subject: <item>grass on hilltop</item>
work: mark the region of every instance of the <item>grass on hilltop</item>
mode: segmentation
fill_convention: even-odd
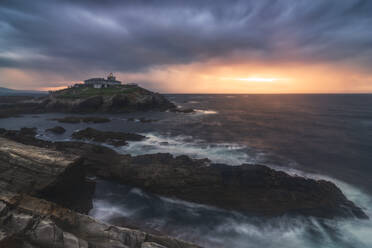
[[[141,92],[142,88],[141,88],[137,86],[132,86],[122,85],[120,86],[115,86],[107,88],[103,88],[97,89],[97,88],[82,86],[84,87],[69,88],[57,91],[53,93],[57,98],[74,99],[84,98],[88,98],[94,96],[110,96],[118,94],[133,94],[137,92]]]

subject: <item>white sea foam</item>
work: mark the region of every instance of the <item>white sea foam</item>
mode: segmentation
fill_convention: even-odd
[[[200,114],[204,114],[208,115],[213,114],[218,114],[218,111],[212,110],[207,110],[195,109],[195,112]]]
[[[127,145],[116,149],[122,153],[129,153],[133,155],[138,155],[156,153],[170,153],[174,155],[187,155],[193,158],[209,158],[212,162],[219,163],[225,163],[231,165],[239,165],[243,163],[259,163],[264,158],[264,154],[253,151],[249,155],[249,148],[237,144],[227,143],[211,144],[202,140],[194,139],[189,136],[168,136],[155,133],[142,134],[148,138],[142,141],[131,142]]]
[[[239,248],[252,247],[301,247],[310,248],[319,247],[342,248],[346,247],[367,248],[372,247],[372,220],[346,219],[322,220],[314,218],[307,218],[279,217],[258,226],[249,217],[241,215],[237,217],[216,217],[219,222],[212,227],[208,224],[199,226],[200,223],[191,229],[181,223],[174,230],[172,235],[189,240],[196,240],[195,232],[205,232],[206,229],[211,230],[203,234],[199,242],[206,247],[235,247]],[[220,144],[211,144],[186,136],[171,137],[152,133],[145,135],[149,138],[140,142],[131,142],[128,147],[123,147],[122,152],[129,152],[133,154],[141,154],[161,152],[167,152],[177,155],[184,154],[196,158],[208,158],[215,162],[237,165],[248,162],[257,163],[264,160],[265,154],[255,152],[249,155],[249,149],[243,146],[228,143]],[[275,169],[284,171],[288,174],[302,176],[308,178],[329,180],[334,183],[343,191],[347,198],[351,200],[364,210],[368,215],[372,217],[372,198],[366,193],[351,185],[336,179],[323,175],[305,172],[297,169],[266,164]],[[167,198],[160,198],[167,203],[166,210],[171,212],[173,207],[184,208],[184,213],[193,216],[204,217],[199,211],[224,211],[206,206]]]
[[[250,217],[236,212],[231,212],[207,206],[162,197],[154,199],[149,195],[138,189],[133,189],[123,194],[135,194],[146,199],[147,204],[145,208],[137,203],[138,199],[132,204],[123,204],[123,201],[115,201],[112,196],[110,201],[94,199],[94,208],[89,215],[104,221],[109,220],[114,217],[123,216],[140,220],[149,226],[155,227],[159,230],[167,231],[170,235],[195,242],[208,248],[217,247],[256,248],[265,247],[269,248],[280,247],[292,248],[296,247],[313,248],[317,247],[346,248],[352,247],[359,248],[367,248],[372,247],[372,224],[371,220],[343,219],[333,219],[329,220],[305,217],[294,217],[284,216],[273,218]],[[370,201],[369,197],[353,187],[349,188],[341,182],[346,194],[359,198],[366,203]],[[152,203],[159,200],[164,202],[152,205]],[[366,213],[370,213],[369,208]],[[188,221],[183,222],[184,218]],[[128,199],[124,202],[128,203]]]
[[[133,215],[134,211],[128,209],[122,206],[113,204],[107,201],[103,200],[97,200],[97,199],[93,201],[93,209],[89,212],[90,216],[103,221],[107,221],[113,217],[116,216],[122,216],[127,217]]]

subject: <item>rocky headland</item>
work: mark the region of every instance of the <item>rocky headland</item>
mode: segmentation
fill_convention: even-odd
[[[152,92],[137,86],[120,85],[107,88],[97,89],[90,87],[85,87],[69,88],[54,92],[50,94],[40,102],[44,109],[53,112],[75,112],[79,113],[100,112],[108,112],[112,113],[121,112],[128,112],[146,110],[166,110],[176,107],[164,97],[160,94]]]
[[[155,93],[135,85],[118,85],[107,88],[96,89],[92,87],[74,87],[52,92],[47,96],[35,98],[11,99],[6,98],[1,106],[0,113],[0,118],[6,118],[22,114],[55,112],[74,113],[118,113],[140,111],[150,111],[148,110],[163,111],[177,109],[177,107],[162,95],[158,93]]]

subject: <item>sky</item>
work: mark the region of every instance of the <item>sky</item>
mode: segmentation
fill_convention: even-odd
[[[43,90],[56,89],[94,77],[104,77],[111,71],[124,83],[135,82],[146,88],[164,93],[372,93],[372,1],[366,0],[191,0],[184,1],[170,0],[105,0],[0,0],[0,86],[9,88]]]

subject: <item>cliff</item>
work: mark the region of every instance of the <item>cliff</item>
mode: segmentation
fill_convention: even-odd
[[[67,155],[54,150],[21,144],[0,137],[0,247],[15,248],[46,247],[54,247],[79,248],[86,247],[109,248],[113,247],[130,248],[197,248],[197,246],[164,236],[153,235],[137,230],[102,223],[90,217],[61,206],[62,203],[71,208],[76,207],[76,203],[81,203],[88,194],[81,190],[86,183],[82,159],[74,155]]]

